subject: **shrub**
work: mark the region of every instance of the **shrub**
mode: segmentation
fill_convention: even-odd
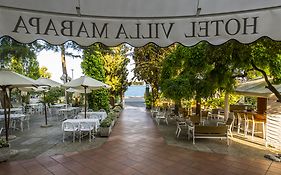
[[[112,122],[112,119],[108,117],[106,118],[100,123],[100,127],[110,127]]]
[[[0,148],[2,148],[9,147],[9,143],[3,139],[0,139]]]

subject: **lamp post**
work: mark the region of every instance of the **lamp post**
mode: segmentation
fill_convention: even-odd
[[[71,69],[72,73],[72,81],[73,79],[73,73],[74,69]]]

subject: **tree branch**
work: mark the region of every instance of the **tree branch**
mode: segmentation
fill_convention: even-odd
[[[279,102],[281,102],[281,95],[278,91],[271,83],[269,80],[267,75],[265,71],[259,68],[255,65],[253,61],[251,61],[251,64],[253,68],[261,73],[262,73],[263,76],[267,84],[267,85],[266,89],[267,88],[272,92],[273,92],[278,99]]]

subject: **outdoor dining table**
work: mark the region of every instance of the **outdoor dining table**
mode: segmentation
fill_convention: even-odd
[[[64,116],[65,119],[66,117],[66,119],[72,116],[73,118],[74,114],[74,110],[70,108],[65,108],[67,109],[59,109],[59,114]]]
[[[43,111],[43,104],[41,103],[34,103],[32,104],[28,104],[26,105],[26,109],[28,113],[42,113]]]
[[[10,114],[10,119],[15,120],[15,119],[19,119],[23,116],[26,116],[23,114]],[[5,118],[5,116],[4,115],[0,115],[0,120],[4,120]]]
[[[16,108],[11,108],[10,110],[12,114],[17,113],[18,114],[23,112],[23,109],[20,107]],[[0,114],[4,114],[4,109],[0,109]],[[8,109],[7,110],[8,112]]]
[[[66,106],[66,104],[55,104],[50,106],[53,108],[65,108]]]
[[[75,125],[79,125],[79,123],[84,122],[91,124],[93,124],[95,127],[95,129],[93,130],[97,131],[98,127],[99,129],[100,123],[98,119],[68,119],[62,122],[62,128],[64,128],[64,124],[68,122],[69,122]]]
[[[11,121],[16,121],[14,122],[13,122],[10,123],[12,128],[15,129],[19,129],[17,128],[16,128],[15,122],[19,121],[22,121],[22,117],[24,117],[27,115],[23,114],[10,114],[10,117]],[[4,115],[0,115],[0,121],[4,121],[5,120],[5,116]],[[23,126],[21,126],[21,130],[23,131]],[[12,123],[13,123],[15,124],[13,125]]]
[[[86,117],[89,118],[95,118],[101,120],[99,121],[103,121],[107,116],[107,113],[105,112],[96,111],[94,112],[86,112]],[[85,116],[85,113],[83,112],[81,112],[77,115],[81,116]]]

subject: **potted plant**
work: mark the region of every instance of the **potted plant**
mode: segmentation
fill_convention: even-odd
[[[112,123],[112,119],[109,117],[105,118],[100,124],[100,129],[99,127],[100,135],[101,136],[106,136],[108,137],[110,135],[111,131]]]
[[[0,162],[7,161],[10,157],[10,144],[6,141],[4,139],[0,139]]]

